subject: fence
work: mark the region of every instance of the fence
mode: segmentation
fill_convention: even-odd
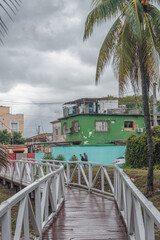
[[[15,161],[15,164],[11,163],[9,167],[5,170],[3,167],[1,170],[1,177],[6,180],[21,185],[28,185],[28,186],[0,205],[1,230],[2,236],[2,240],[10,240],[13,238],[15,240],[21,239],[22,232],[25,240],[36,239],[41,239],[43,230],[46,224],[57,214],[61,207],[64,200],[64,170],[62,166],[56,166],[52,164],[41,164],[36,162],[26,161]],[[15,230],[13,231],[11,223],[11,212],[12,208],[17,206],[18,210],[18,213]],[[32,183],[29,185],[27,184]],[[33,202],[32,197],[34,200]]]
[[[114,165],[97,164],[89,162],[73,162],[55,161],[51,164],[52,160],[44,160],[40,163],[35,160],[29,161],[26,159],[20,162],[15,162],[15,166],[10,165],[10,166],[6,171],[1,170],[0,176],[13,182],[25,185],[39,177],[41,178],[28,186],[6,202],[4,202],[0,208],[0,217],[2,220],[2,239],[10,239],[10,233],[5,230],[10,228],[10,208],[14,206],[17,202],[20,202],[20,206],[17,221],[18,226],[22,229],[22,222],[28,226],[28,213],[31,217],[37,239],[40,239],[44,227],[47,221],[57,213],[64,199],[64,181],[67,186],[75,186],[82,187],[90,191],[96,192],[108,197],[114,199],[125,223],[128,234],[130,240],[155,240],[155,224],[159,230],[160,228],[160,212],[155,208],[151,202],[147,200],[143,194],[138,190],[127,175],[118,167]],[[35,191],[35,216],[31,205],[31,200],[29,194]],[[114,169],[114,188],[108,172],[112,169]],[[20,231],[16,224],[15,238],[16,240],[20,239]],[[28,235],[29,227],[24,230],[25,239],[29,239]],[[50,216],[48,216],[49,201],[51,206],[52,212]],[[40,197],[40,192],[42,192],[42,197]],[[47,197],[49,193],[49,199]]]

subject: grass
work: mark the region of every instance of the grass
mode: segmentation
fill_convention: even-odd
[[[16,193],[15,190],[16,189],[10,189],[6,186],[8,185],[4,185],[0,184],[0,204],[4,201],[11,197]]]
[[[1,182],[0,185],[0,204],[5,201],[11,197],[16,193],[15,188],[14,189],[8,188],[8,185],[3,185]],[[17,204],[16,205],[12,207],[11,212],[11,221],[12,235],[14,234],[16,226],[17,219],[19,207],[19,203]],[[29,221],[30,227],[30,240],[33,240],[34,239],[33,234],[34,234],[33,229]],[[23,240],[24,240],[23,234],[24,232],[22,228],[22,235],[20,239]],[[0,234],[0,238],[1,240],[1,236]]]
[[[124,172],[131,178],[138,189],[146,196],[149,201],[153,202],[154,206],[160,211],[160,170],[154,170],[154,191],[151,193],[147,194],[146,189],[147,180],[147,176],[148,170],[144,169],[124,169]]]

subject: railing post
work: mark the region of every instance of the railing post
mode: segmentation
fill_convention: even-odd
[[[104,191],[104,174],[102,166],[101,169],[101,190]]]
[[[35,191],[35,209],[36,219],[39,229],[40,234],[42,231],[42,222],[41,218],[42,220],[41,216],[42,212],[41,211],[41,198],[40,185]]]
[[[145,232],[145,240],[155,240],[154,227],[154,222],[152,218],[148,215],[145,209],[143,209],[144,211],[144,218]]]
[[[81,176],[80,163],[78,163],[78,183],[80,186],[81,182]]]
[[[89,190],[91,190],[92,186],[92,176],[93,178],[92,173],[92,164],[88,163],[89,165]]]
[[[33,168],[33,164],[30,164],[30,170],[31,178],[31,182],[35,181],[34,180]]]
[[[59,174],[61,174],[61,178],[62,188],[62,197],[65,197],[65,191],[64,178],[64,167],[62,173]]]
[[[2,218],[1,222],[2,230],[1,228],[2,234],[2,240],[10,240],[12,239],[11,234],[11,209],[9,208],[7,212]]]
[[[113,167],[114,171],[114,199],[117,200],[117,175],[115,166]]]
[[[67,163],[67,186],[69,184],[70,180],[70,165],[71,164]]]

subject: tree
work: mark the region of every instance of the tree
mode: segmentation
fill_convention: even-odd
[[[5,129],[6,130],[0,131],[0,143],[3,144],[9,144],[10,143],[11,135],[12,134],[8,133],[9,132]]]
[[[13,132],[12,140],[12,144],[24,144],[25,143],[25,139],[23,137],[22,139],[21,132]]]
[[[142,88],[142,97],[147,138],[148,154],[148,160],[149,164],[147,182],[147,192],[153,191],[153,146],[151,132],[149,106],[148,102],[149,96],[149,89],[155,80],[156,82],[158,78],[158,73],[160,50],[160,11],[152,4],[150,4],[148,0],[92,0],[92,9],[87,17],[85,25],[84,40],[92,34],[95,24],[100,24],[113,17],[118,16],[108,33],[101,47],[97,63],[96,78],[97,83],[103,71],[105,66],[109,64],[111,60],[117,77],[119,82],[119,88],[122,93],[126,89],[129,81],[130,81],[135,92],[139,89],[140,84]],[[160,6],[160,0],[156,1]],[[154,3],[155,1],[151,0],[150,2]]]

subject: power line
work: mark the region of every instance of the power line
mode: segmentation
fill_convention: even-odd
[[[65,102],[38,102],[40,103],[36,102],[20,102],[10,101],[0,100],[2,102],[12,103],[13,105],[13,103],[20,104],[35,105],[60,105],[64,103]]]

